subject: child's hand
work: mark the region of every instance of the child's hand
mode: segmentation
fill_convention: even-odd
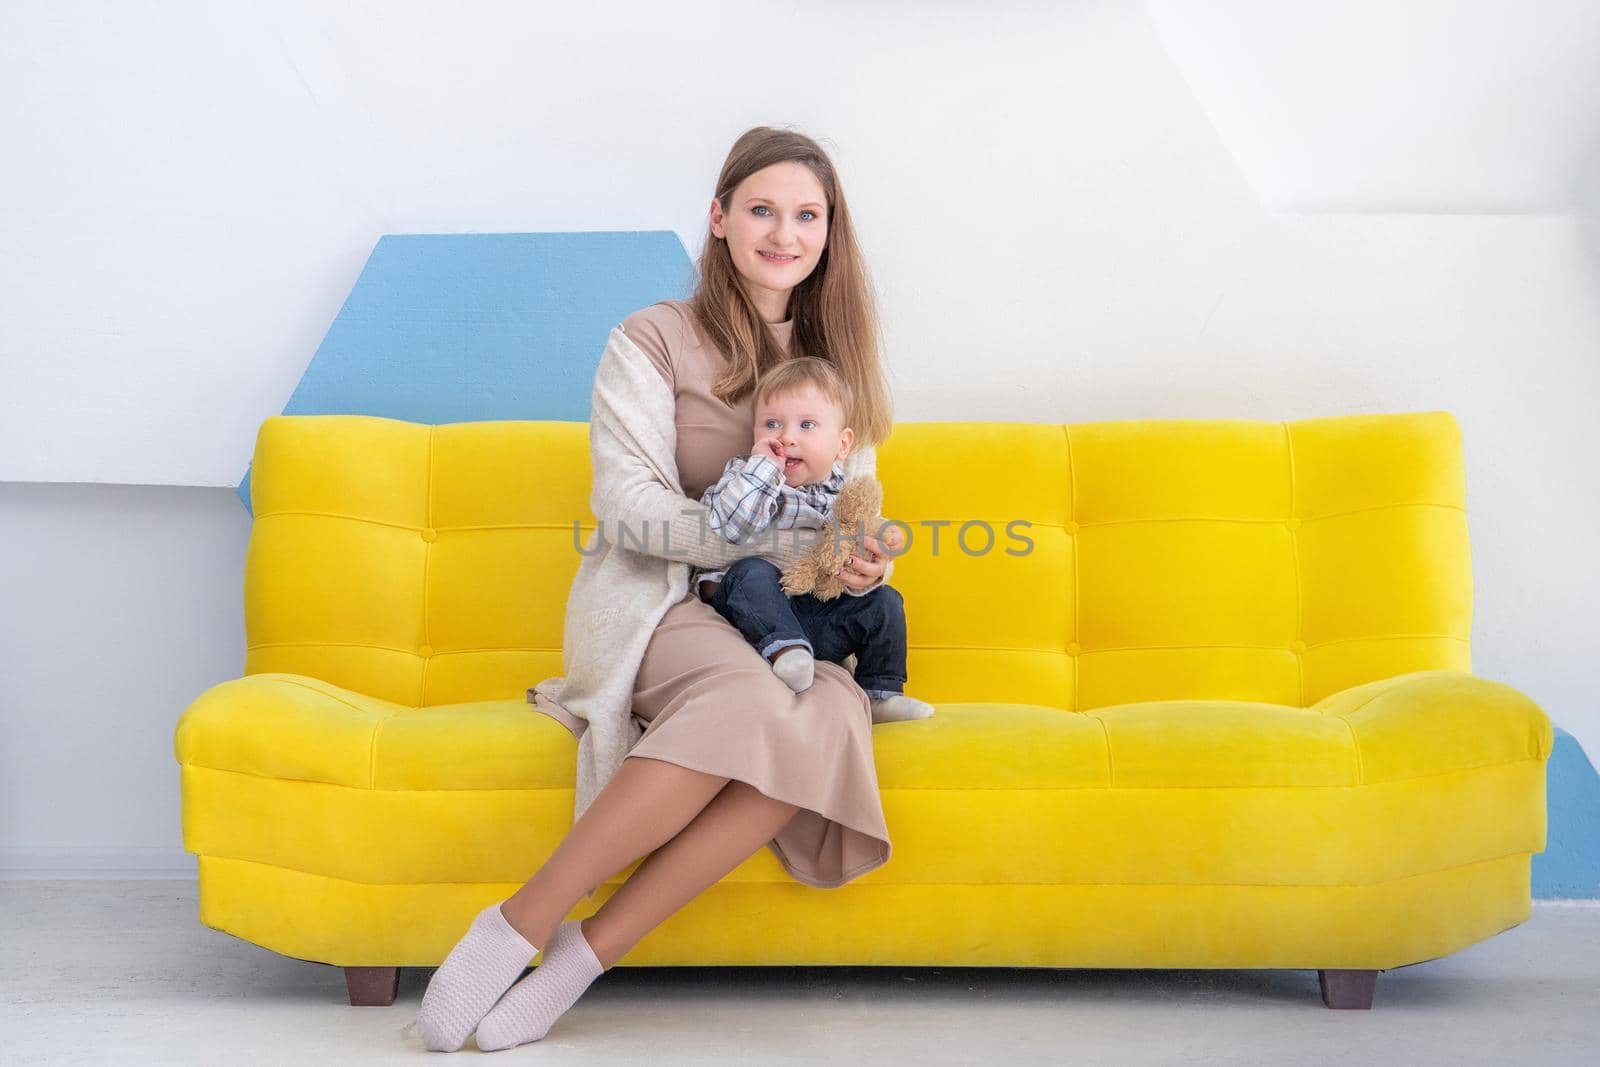
[[[775,436],[762,438],[757,441],[752,451],[752,456],[766,456],[773,459],[782,468],[785,458],[781,444],[777,438]]]

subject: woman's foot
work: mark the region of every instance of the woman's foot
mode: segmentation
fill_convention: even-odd
[[[814,656],[803,646],[795,645],[780,649],[772,661],[773,671],[779,677],[795,692],[801,692],[810,687],[814,680]]]
[[[583,934],[580,920],[569,920],[562,923],[550,940],[534,971],[504,994],[478,1025],[476,1033],[478,1047],[484,1051],[499,1050],[542,1039],[553,1025],[606,969],[595,954]]]
[[[507,920],[498,901],[478,913],[465,934],[430,978],[414,1027],[429,1051],[454,1051],[458,1050],[501,996],[541,950],[525,939]]]

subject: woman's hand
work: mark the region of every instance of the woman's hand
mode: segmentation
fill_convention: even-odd
[[[870,534],[864,537],[864,553],[853,555],[836,575],[848,588],[858,591],[864,589],[878,581],[886,567],[888,558],[883,552],[884,544]],[[904,541],[904,530],[898,526],[889,526],[885,532],[885,541],[890,551],[898,551]]]

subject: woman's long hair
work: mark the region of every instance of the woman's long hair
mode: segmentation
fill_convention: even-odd
[[[880,358],[879,322],[866,268],[860,253],[846,198],[828,154],[810,137],[791,130],[757,126],[743,133],[732,147],[718,177],[715,195],[725,215],[730,211],[733,192],[748,176],[776,163],[792,161],[806,165],[816,175],[825,193],[829,230],[817,267],[790,293],[790,315],[794,323],[790,354],[817,356],[835,365],[851,386],[855,404],[847,415],[857,446],[882,443],[891,433],[893,416],[889,392]],[[698,265],[699,281],[689,303],[704,335],[728,357],[728,368],[713,386],[713,394],[731,406],[751,394],[760,375],[787,358],[742,285],[726,243],[710,232],[709,227]]]

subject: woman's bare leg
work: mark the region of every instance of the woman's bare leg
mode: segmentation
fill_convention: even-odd
[[[606,783],[549,858],[529,880],[501,905],[507,921],[533,945],[543,947],[576,902],[598,884],[677,835],[716,797],[730,779],[688,769],[672,763],[641,756],[629,756]]]
[[[772,799],[742,780],[727,780],[727,784],[680,832],[650,854],[594,915],[582,921],[582,932],[602,966],[608,970],[652,929],[738,865],[778,833],[799,809],[797,805]]]

